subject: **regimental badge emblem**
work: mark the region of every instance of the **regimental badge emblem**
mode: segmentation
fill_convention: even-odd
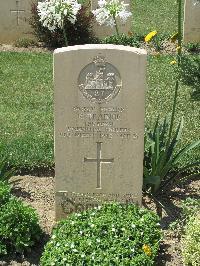
[[[122,87],[122,82],[119,71],[111,64],[106,61],[105,57],[99,55],[93,58],[93,62],[85,66],[81,71],[78,78],[78,86],[84,97],[93,102],[100,103],[107,102],[117,96]]]

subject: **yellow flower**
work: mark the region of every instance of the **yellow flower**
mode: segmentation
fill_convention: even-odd
[[[170,37],[171,41],[171,42],[175,42],[177,40],[178,36],[178,32],[174,34]]]
[[[157,33],[157,31],[153,31],[149,33],[145,36],[145,42],[147,42],[151,41],[151,40]]]
[[[145,243],[142,247],[143,250],[147,256],[151,256],[152,253],[151,250],[150,246],[149,246],[146,244]]]
[[[175,49],[178,51],[182,48],[179,46]]]
[[[170,62],[171,65],[173,65],[177,63],[174,59],[173,61]]]

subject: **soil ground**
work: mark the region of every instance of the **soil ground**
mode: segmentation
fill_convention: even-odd
[[[167,40],[164,40],[162,44],[161,49],[159,52],[155,50],[155,47],[150,43],[141,42],[141,48],[146,49],[149,55],[150,54],[158,55],[161,54],[175,54],[176,52],[177,43],[173,43]],[[39,46],[33,47],[17,47],[11,44],[0,44],[0,52],[4,51],[21,52],[35,52],[40,53],[42,52],[51,53],[55,50],[53,48],[49,49],[42,46],[42,44],[39,44]]]
[[[5,266],[34,266],[39,265],[39,260],[43,250],[44,245],[49,239],[54,224],[54,177],[15,176],[10,179],[13,185],[13,193],[27,203],[35,208],[39,216],[40,224],[44,232],[43,236],[40,242],[32,249],[31,253],[25,254],[22,256],[18,256],[15,254],[9,257],[4,258],[4,260],[0,261],[0,265]],[[200,198],[200,180],[197,178],[178,185],[175,188],[160,196],[160,200],[165,207],[161,220],[161,224],[164,234],[156,266],[179,266],[183,265],[181,258],[181,248],[180,239],[175,231],[169,229],[169,224],[180,216],[180,202],[188,197],[196,198]],[[151,210],[156,211],[156,204],[147,195],[143,199],[143,205]]]

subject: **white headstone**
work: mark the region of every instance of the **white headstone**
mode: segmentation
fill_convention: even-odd
[[[0,3],[0,43],[11,43],[20,38],[25,37],[32,37],[31,32],[33,31],[30,25],[29,26],[29,21],[31,14],[31,3],[38,1],[36,0],[1,0]]]
[[[100,25],[98,24],[96,20],[95,20],[93,28],[94,32],[96,37],[100,38],[104,38],[108,36],[115,35],[116,35],[116,31],[115,27],[111,28],[110,26]],[[119,29],[119,33],[122,34],[122,33],[128,35],[129,32],[131,32],[132,20],[132,16],[127,19],[126,23],[122,23],[121,20],[117,19],[117,21]],[[94,10],[98,8],[98,0],[91,0],[91,10]],[[126,10],[129,11],[131,11],[131,1],[129,0],[124,0],[124,3],[129,5]]]
[[[97,45],[90,45],[74,46],[55,50],[54,55],[55,112],[55,158],[56,190],[56,219],[63,217],[69,213],[85,206],[96,204],[99,199],[123,201],[129,200],[140,203],[142,195],[143,165],[144,135],[144,117],[146,74],[146,50],[122,46],[110,45]]]
[[[198,0],[185,0],[185,6],[184,25],[184,42],[200,42],[200,1]]]

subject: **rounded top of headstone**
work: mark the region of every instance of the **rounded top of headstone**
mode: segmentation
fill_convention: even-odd
[[[84,50],[89,50],[96,49],[101,50],[99,49],[106,50],[112,50],[125,51],[130,52],[141,55],[146,55],[147,53],[148,52],[144,49],[137,48],[133,47],[120,45],[108,44],[86,44],[84,45],[79,45],[64,47],[55,49],[54,54],[62,53],[71,51]]]

